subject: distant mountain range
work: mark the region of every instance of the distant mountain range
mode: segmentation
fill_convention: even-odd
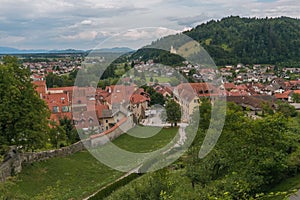
[[[125,47],[104,48],[102,49],[84,50],[69,49],[63,50],[51,50],[37,49],[23,50],[15,48],[7,47],[0,47],[0,54],[52,54],[50,53],[56,54],[75,53],[88,53],[92,51],[102,52],[115,53],[123,53],[131,52],[135,51],[135,50]]]

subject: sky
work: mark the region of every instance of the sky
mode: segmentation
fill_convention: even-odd
[[[0,0],[0,46],[11,47],[22,49],[90,49],[98,47],[103,48],[118,46],[127,46],[135,49],[163,36],[180,32],[212,19],[220,19],[229,15],[248,17],[277,17],[284,16],[300,18],[300,4],[299,0],[79,0]]]

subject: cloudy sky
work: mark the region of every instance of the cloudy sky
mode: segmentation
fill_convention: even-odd
[[[0,9],[0,46],[13,47],[23,49],[65,49],[69,48],[84,49],[88,49],[96,47],[130,46],[132,48],[137,48],[141,45],[163,35],[175,33],[189,28],[212,19],[219,19],[231,15],[264,17],[268,16],[271,17],[286,16],[300,18],[300,4],[299,0],[80,0],[0,0],[1,4]],[[161,27],[159,28],[143,28],[145,27]]]

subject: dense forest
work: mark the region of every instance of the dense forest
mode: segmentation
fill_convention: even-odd
[[[201,44],[203,48],[207,50],[218,66],[222,65],[243,63],[244,64],[274,64],[281,66],[300,67],[300,20],[286,17],[276,18],[266,18],[262,19],[254,18],[243,18],[231,16],[218,21],[212,20],[206,23],[200,25],[189,31],[183,33]],[[134,58],[140,57],[144,58],[148,58],[154,55],[154,60],[160,61],[161,56],[164,60],[168,60],[166,64],[170,64],[170,62],[165,53],[158,56],[155,53],[143,50],[139,50],[134,56]],[[166,41],[176,48],[176,43],[178,43],[178,35],[164,37],[150,45],[154,47],[157,43],[161,43]],[[169,54],[170,58],[175,56],[171,54]],[[177,62],[171,62],[171,64],[177,64]],[[172,39],[174,43],[172,44]]]

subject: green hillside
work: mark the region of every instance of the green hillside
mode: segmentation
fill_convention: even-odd
[[[227,113],[222,134],[213,150],[203,159],[198,158],[198,154],[209,125],[209,114],[211,108],[207,100],[200,107],[200,126],[195,139],[193,143],[185,154],[177,161],[168,167],[158,171],[150,173],[140,177],[112,193],[106,200],[125,199],[138,199],[142,200],[163,199],[182,200],[180,199],[203,200],[282,200],[299,189],[299,171],[300,167],[299,162],[300,155],[299,134],[299,130],[300,116],[294,117],[288,117],[284,116],[285,111],[279,111],[275,114],[266,115],[259,119],[252,119],[246,116],[246,112],[239,106],[232,104],[227,104]]]
[[[300,67],[300,20],[286,17],[276,18],[266,18],[262,19],[252,18],[243,18],[231,16],[217,21],[213,20],[198,26],[191,30],[183,33],[201,44],[204,49],[206,49],[217,65],[235,64],[239,63],[250,64],[275,64],[281,66],[287,65],[296,67]],[[140,58],[147,59],[151,58],[155,60],[160,61],[164,64],[177,64],[181,61],[177,57],[174,62],[174,54],[169,54],[167,57],[166,53],[153,53],[153,51],[142,49],[133,55],[133,58]],[[173,45],[180,53],[180,48],[178,44],[182,45],[182,41],[178,41],[183,38],[176,35],[168,36],[152,43],[151,46],[165,46],[169,48]]]
[[[271,19],[265,18],[265,19],[233,17],[229,17],[218,21],[211,21],[201,25],[186,33],[187,35],[200,42],[203,47],[208,51],[218,65],[230,64],[234,64],[239,62],[244,63],[261,63],[265,64],[294,63],[300,64],[300,20],[284,17]]]

